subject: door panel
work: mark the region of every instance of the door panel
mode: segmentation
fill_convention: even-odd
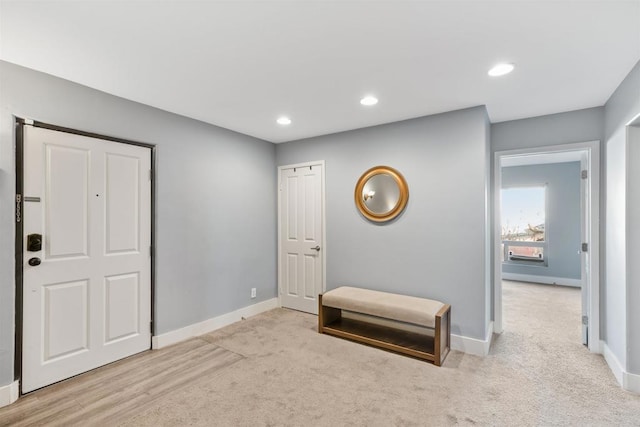
[[[140,178],[140,159],[109,153],[106,157],[106,189],[105,193],[106,201],[106,254],[112,254],[122,252],[139,252],[139,237],[140,219],[139,210],[140,202],[139,198]]]
[[[151,290],[151,258],[149,249],[151,242],[151,184],[150,179],[151,149],[28,126],[24,127],[24,196],[37,201],[24,203],[23,304],[23,351],[22,392],[28,392],[150,348]],[[42,234],[42,250],[28,251],[27,238],[29,234]],[[40,258],[41,264],[32,266],[29,262],[33,258]]]
[[[47,250],[45,255],[47,259],[87,256],[88,244],[88,194],[89,154],[86,150],[50,145],[46,145],[45,173],[46,193],[43,206],[45,214],[45,233],[50,237],[45,241]]]
[[[105,278],[105,336],[105,343],[110,343],[139,333],[140,329],[139,318],[140,320],[139,305],[139,274],[133,273]]]
[[[298,218],[297,210],[298,204],[298,183],[299,177],[295,175],[291,176],[287,174],[285,186],[286,212],[284,219],[288,231],[287,240],[292,241],[297,241],[298,237],[298,226],[297,222]]]
[[[50,362],[58,358],[82,351],[87,350],[88,346],[88,329],[89,325],[88,312],[88,279],[73,282],[43,285],[43,308],[45,329],[44,334],[44,362]]]
[[[298,296],[297,284],[298,286],[298,263],[299,255],[294,253],[287,253],[285,261],[286,266],[285,271],[286,271],[285,280],[285,288],[287,295],[294,296]]]
[[[322,164],[314,164],[309,166],[285,168],[280,171],[280,241],[280,288],[281,304],[286,307],[317,314],[317,295],[323,291],[323,264],[324,250],[323,233],[322,180],[323,168]]]
[[[303,217],[304,225],[304,240],[307,242],[312,242],[320,240],[318,234],[319,230],[317,228],[319,225],[316,217],[319,205],[318,182],[316,174],[305,174],[304,179],[304,213]]]
[[[316,268],[318,255],[314,254],[305,254],[304,257],[304,281],[303,279],[304,294],[306,298],[313,299],[317,296],[316,291]]]

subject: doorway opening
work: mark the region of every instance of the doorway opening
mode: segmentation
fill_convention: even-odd
[[[494,287],[494,330],[500,334],[505,328],[503,321],[503,280],[549,284],[556,284],[580,288],[581,314],[575,321],[582,324],[582,342],[593,352],[600,352],[599,307],[599,141],[496,152],[494,160]],[[550,180],[536,175],[542,168],[559,170],[561,166],[565,173],[575,174],[571,203],[556,191],[550,191]],[[562,183],[563,179],[560,174],[554,181]],[[521,212],[514,208],[520,202]],[[505,284],[505,289],[511,288],[514,284]],[[569,294],[577,291],[566,289]]]

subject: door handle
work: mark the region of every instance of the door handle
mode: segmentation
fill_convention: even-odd
[[[321,248],[320,247],[318,244],[317,246],[310,249],[315,250],[319,252]]]
[[[40,258],[36,257],[35,257],[28,259],[28,264],[31,266],[37,266],[41,264],[41,262]]]

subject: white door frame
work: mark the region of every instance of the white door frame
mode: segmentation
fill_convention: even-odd
[[[501,244],[500,192],[502,180],[501,163],[503,158],[548,153],[558,153],[572,151],[586,151],[588,155],[588,182],[590,199],[589,207],[589,220],[587,241],[589,245],[587,253],[588,263],[587,291],[588,299],[587,311],[588,319],[588,347],[591,352],[601,353],[600,344],[600,304],[599,257],[600,238],[599,221],[600,199],[600,141],[590,141],[585,142],[494,152],[494,252],[494,332],[503,333],[502,298]]]
[[[23,227],[22,214],[24,206],[23,176],[24,166],[24,126],[30,126],[115,142],[149,148],[151,153],[151,198],[150,202],[151,240],[150,284],[151,290],[150,323],[150,339],[149,348],[152,349],[152,340],[155,334],[155,289],[156,267],[155,259],[156,245],[156,174],[157,160],[156,145],[74,129],[51,124],[24,117],[14,116],[15,128],[16,170],[15,181],[16,185],[15,210],[15,255],[16,259],[15,278],[15,318],[14,365],[14,379],[19,382],[19,395],[22,395],[22,364],[23,338],[23,276],[22,272],[23,258]]]
[[[281,232],[281,195],[282,191],[281,175],[281,171],[285,169],[298,168],[303,168],[315,166],[322,166],[321,193],[322,235],[322,242],[320,245],[323,251],[322,266],[322,292],[326,292],[326,262],[327,258],[326,231],[326,210],[325,191],[326,169],[324,160],[318,160],[309,162],[278,166],[277,171],[278,176],[277,219],[277,232],[278,240],[277,249],[278,253],[277,260],[278,306],[282,308],[281,294],[282,296],[282,278],[281,259],[282,255]]]

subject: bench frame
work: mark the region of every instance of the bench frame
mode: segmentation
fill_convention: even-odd
[[[354,321],[350,328],[345,326],[343,321],[341,309],[322,305],[322,295],[318,296],[319,305],[318,328],[319,333],[332,335],[428,361],[440,367],[450,350],[450,309],[450,305],[446,304],[436,313],[435,318],[434,336],[432,336],[409,332],[399,329],[370,324],[359,321]],[[403,339],[394,341],[393,337],[402,335]],[[376,333],[371,333],[370,325]]]

